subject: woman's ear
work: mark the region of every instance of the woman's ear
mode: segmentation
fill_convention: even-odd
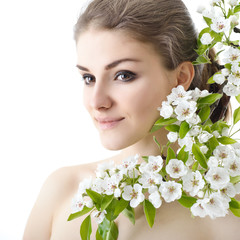
[[[193,64],[190,62],[187,61],[180,64],[177,69],[177,85],[182,85],[186,91],[188,89],[194,77],[195,73]]]

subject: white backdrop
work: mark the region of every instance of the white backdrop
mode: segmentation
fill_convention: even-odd
[[[0,5],[0,164],[0,240],[14,240],[21,239],[27,218],[44,181],[51,172],[62,166],[71,165],[102,159],[113,154],[113,153],[103,149],[100,144],[97,133],[93,127],[91,121],[82,105],[82,83],[75,67],[76,62],[75,45],[73,38],[73,27],[81,8],[87,0],[1,0]],[[196,10],[198,3],[207,1],[185,0],[192,13]],[[200,16],[194,13],[194,18],[198,26],[202,23]]]

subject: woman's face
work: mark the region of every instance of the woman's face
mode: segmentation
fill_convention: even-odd
[[[161,63],[159,57],[154,51],[153,47],[147,44],[142,43],[129,37],[126,33],[119,31],[97,30],[90,29],[80,35],[77,45],[77,51],[78,57],[77,66],[84,80],[84,104],[92,118],[99,132],[102,144],[108,149],[117,150],[125,148],[139,142],[145,143],[152,142],[152,137],[149,132],[154,123],[159,117],[159,112],[157,109],[161,103],[176,85],[176,81],[175,72],[166,70]]]

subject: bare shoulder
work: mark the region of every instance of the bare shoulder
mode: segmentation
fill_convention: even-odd
[[[34,239],[37,240],[46,240],[50,239],[52,226],[52,222],[54,214],[56,210],[65,200],[70,195],[74,193],[78,187],[79,182],[84,179],[94,175],[94,170],[96,169],[97,163],[91,163],[89,164],[84,164],[75,166],[65,167],[59,169],[50,174],[43,185],[29,217],[25,230],[23,239],[26,240]]]

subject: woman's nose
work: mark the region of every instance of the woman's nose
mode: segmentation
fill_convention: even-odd
[[[113,102],[111,96],[110,88],[103,83],[101,82],[96,82],[94,86],[93,87],[90,98],[90,106],[96,110],[104,110],[109,109],[112,105]]]

